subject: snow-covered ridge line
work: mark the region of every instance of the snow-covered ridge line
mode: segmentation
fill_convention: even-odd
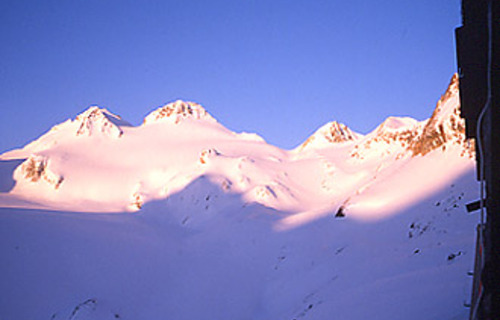
[[[396,141],[407,146],[416,154],[424,154],[442,145],[445,140],[463,140],[464,122],[459,116],[458,81],[458,76],[454,74],[446,91],[438,102],[430,119],[421,122],[409,117],[389,117],[380,125],[366,136],[353,131],[345,124],[334,121],[325,124],[298,146],[296,152],[320,148],[324,148],[341,143],[352,142],[365,143],[369,140],[383,140],[387,142]],[[116,138],[123,136],[123,127],[131,127],[131,124],[104,108],[92,106],[77,116],[72,122],[78,123],[75,135],[82,136],[90,136],[97,133]],[[142,127],[154,123],[167,123],[178,124],[186,120],[217,122],[200,104],[189,101],[177,100],[158,108],[150,113],[143,119]],[[66,124],[66,122],[53,127],[50,131],[55,131]]]
[[[458,92],[458,75],[454,74],[447,89],[438,102],[430,119],[420,122],[410,117],[389,117],[373,131],[364,136],[354,132],[344,125],[335,121],[328,123],[320,128],[295,150],[299,152],[314,149],[328,148],[346,142],[356,142],[357,148],[369,147],[373,144],[378,144],[382,142],[386,144],[398,144],[415,155],[423,155],[442,146],[446,141],[454,141],[465,145],[465,122],[460,117],[460,108]]]
[[[379,126],[357,145],[356,149],[370,148],[373,144],[400,145],[399,153],[410,153],[415,156],[422,156],[439,148],[446,148],[446,143],[450,142],[458,144],[464,148],[464,152],[471,154],[474,152],[473,147],[466,141],[465,132],[465,122],[460,116],[460,108],[458,92],[458,76],[454,74],[447,89],[438,102],[432,115],[429,119],[419,122],[414,119],[407,117],[389,117]]]
[[[91,107],[73,120],[56,126],[47,133],[22,149],[3,154],[0,159],[17,159],[25,162],[23,169],[15,177],[15,188],[10,192],[21,198],[29,198],[41,203],[49,201],[57,206],[66,203],[69,207],[76,201],[91,201],[110,211],[129,210],[132,202],[137,209],[147,202],[167,198],[199,177],[207,175],[219,176],[248,202],[255,202],[277,209],[296,210],[335,206],[338,200],[341,204],[354,193],[360,194],[377,179],[405,163],[410,158],[450,148],[466,159],[472,158],[472,152],[465,143],[463,120],[458,117],[458,92],[455,76],[430,120],[420,122],[404,117],[390,117],[366,137],[356,133],[343,124],[331,122],[322,127],[297,149],[286,151],[268,144],[257,136],[250,134],[237,134],[225,128],[196,103],[179,101],[168,104],[150,113],[142,126],[133,127],[104,108]]]
[[[388,320],[467,319],[471,278],[467,276],[474,261],[474,233],[478,217],[467,213],[464,206],[478,197],[473,158],[462,141],[461,122],[456,118],[457,92],[452,89],[444,95],[430,120],[419,122],[409,118],[390,117],[366,137],[356,134],[337,122],[328,123],[303,150],[286,151],[270,145],[256,135],[232,132],[215,121],[206,121],[202,111],[189,103],[178,102],[158,110],[147,124],[132,128],[108,111],[95,107],[57,126],[27,146],[0,156],[0,249],[2,257],[0,319],[71,319],[75,320],[148,319],[301,319],[330,320],[334,314],[337,319],[363,320],[375,317]]]

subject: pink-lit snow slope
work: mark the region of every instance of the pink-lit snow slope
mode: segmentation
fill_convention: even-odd
[[[464,136],[464,124],[459,116],[458,81],[455,75],[430,119],[421,122],[405,117],[390,117],[370,134],[361,135],[334,121],[325,125],[294,150],[283,150],[268,144],[256,134],[231,132],[214,119],[201,105],[177,100],[150,113],[136,128],[108,110],[93,106],[75,118],[58,125],[23,148],[0,155],[0,291],[0,319],[410,319],[466,319],[470,288],[476,216],[465,213],[464,204],[478,198],[474,169],[474,150]]]

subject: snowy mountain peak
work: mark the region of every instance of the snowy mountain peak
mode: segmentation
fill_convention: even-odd
[[[160,122],[127,129],[120,117],[94,106],[74,119],[60,124],[29,145],[0,155],[0,252],[2,260],[0,319],[219,319],[332,319],[363,320],[374,316],[385,320],[466,319],[470,309],[465,307],[472,279],[466,276],[474,262],[474,232],[479,217],[466,213],[466,204],[480,197],[475,177],[473,157],[466,157],[466,149],[454,139],[463,139],[463,122],[458,118],[456,80],[452,82],[438,104],[431,119],[419,122],[409,118],[391,117],[364,137],[333,121],[320,128],[302,147],[312,148],[302,153],[278,149],[253,134],[236,134],[213,120],[199,105],[178,101],[151,113],[146,122]]]
[[[320,128],[303,143],[299,148],[302,150],[306,148],[317,147],[321,148],[326,147],[332,144],[340,143],[344,142],[353,141],[359,138],[361,136],[351,130],[345,125],[336,121],[331,121],[333,122],[328,123]]]
[[[460,116],[460,105],[458,83],[458,75],[454,74],[446,91],[437,103],[436,107],[431,117],[427,122],[419,138],[412,143],[411,148],[415,155],[424,155],[429,152],[442,146],[446,143],[450,141],[465,145],[465,122]]]
[[[412,118],[408,117],[388,117],[385,121],[374,130],[373,138],[374,142],[378,142],[382,141],[385,143],[396,143],[400,145],[405,146],[418,136],[420,132],[420,127],[418,121]]]
[[[75,122],[79,124],[76,134],[77,136],[84,135],[90,136],[97,133],[106,135],[117,138],[121,136],[123,133],[121,126],[130,126],[130,124],[123,120],[118,116],[110,112],[106,109],[95,106],[92,106],[76,117]]]
[[[422,123],[410,117],[389,117],[373,131],[357,144],[351,154],[352,157],[360,160],[377,158],[380,159],[390,157],[402,158],[406,155],[412,155],[408,152],[408,147],[414,140],[418,138],[421,131]]]
[[[322,128],[323,130],[320,129],[324,136],[326,140],[332,143],[343,142],[348,141],[355,140],[358,136],[345,125],[334,121],[328,124]]]
[[[455,95],[459,93],[459,78],[457,73],[455,73],[452,77],[449,84],[447,89],[445,93],[442,98],[442,99],[446,99],[450,97],[451,95]]]
[[[452,77],[447,89],[438,102],[434,111],[430,119],[420,122],[414,119],[407,117],[389,117],[364,139],[357,144],[352,154],[353,158],[362,159],[376,155],[377,157],[388,156],[395,156],[399,159],[408,156],[422,156],[434,150],[440,148],[444,151],[450,143],[460,146],[463,156],[467,155],[472,158],[474,150],[467,142],[465,136],[465,125],[464,121],[460,116],[459,91],[458,84],[458,77],[456,74]],[[378,149],[381,152],[373,152]]]
[[[215,122],[216,121],[201,105],[194,102],[189,102],[178,100],[177,101],[167,104],[161,107],[147,115],[144,120],[144,124],[148,124],[160,121],[168,120],[177,124],[185,119],[206,120]]]
[[[418,122],[414,119],[409,117],[394,117],[390,116],[382,124],[377,127],[376,132],[380,135],[390,133],[396,133],[410,129],[413,129]]]

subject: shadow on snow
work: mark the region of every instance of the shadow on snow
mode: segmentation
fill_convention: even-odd
[[[15,186],[16,182],[13,178],[13,174],[15,170],[25,159],[16,159],[14,160],[0,160],[0,193],[7,193],[11,191]]]
[[[256,203],[247,203],[241,194],[223,190],[217,181],[208,176],[201,176],[181,190],[165,199],[147,202],[139,212],[105,214],[0,208],[0,253],[2,257],[0,272],[4,299],[0,299],[0,316],[10,319],[19,318],[66,319],[75,311],[78,318],[87,319],[83,312],[93,313],[101,319],[131,318],[140,319],[166,318],[175,319],[297,319],[301,318],[330,319],[333,313],[340,319],[366,319],[375,314],[382,319],[396,319],[449,318],[463,311],[460,279],[465,271],[453,266],[465,257],[473,263],[474,218],[465,213],[464,205],[478,194],[460,189],[474,181],[473,173],[468,173],[437,193],[396,215],[378,221],[357,221],[348,217],[335,219],[334,212],[296,228],[281,232],[275,231],[274,224],[294,213],[278,211]],[[455,220],[465,222],[452,230]],[[459,256],[448,261],[451,253]],[[448,276],[446,285],[439,281]]]

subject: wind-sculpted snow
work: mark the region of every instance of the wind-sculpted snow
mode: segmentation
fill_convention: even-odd
[[[464,139],[463,121],[458,116],[458,90],[455,76],[429,120],[419,122],[408,117],[390,117],[371,133],[361,135],[334,121],[318,129],[306,142],[290,152],[270,145],[256,134],[231,132],[214,119],[200,104],[177,101],[153,111],[140,126],[134,127],[104,109],[94,107],[54,128],[23,148],[0,155],[0,255],[0,319],[228,319],[317,319],[409,319],[466,319],[471,279],[466,274],[472,268],[474,229],[478,218],[465,212],[464,204],[477,198],[473,153]]]

